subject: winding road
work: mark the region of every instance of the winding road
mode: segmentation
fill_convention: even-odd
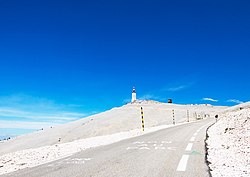
[[[125,140],[112,144],[86,150],[68,157],[32,168],[28,168],[4,175],[2,176],[15,177],[204,177],[209,176],[208,168],[205,162],[205,145],[204,141],[206,136],[206,128],[213,123],[213,119],[206,119],[200,121],[179,125],[169,128],[137,137]]]

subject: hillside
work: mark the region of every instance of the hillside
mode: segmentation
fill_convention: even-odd
[[[250,176],[250,159],[249,161],[250,153],[250,102],[242,104],[227,109],[221,114],[218,122],[209,129],[208,134],[209,137],[207,141],[208,145],[208,159],[211,164],[209,165],[212,171],[212,176],[233,176],[231,177],[240,176]]]
[[[187,105],[167,104],[151,101],[140,101],[132,104],[130,103],[121,107],[111,109],[111,110],[85,118],[66,124],[51,128],[46,129],[29,134],[17,137],[3,143],[0,143],[0,155],[7,153],[18,151],[31,148],[36,148],[51,145],[69,142],[76,140],[83,139],[96,136],[107,135],[130,130],[139,129],[141,128],[141,112],[140,108],[143,107],[144,111],[145,127],[152,127],[160,125],[164,125],[173,124],[173,114],[172,110],[175,110],[175,122],[187,122],[187,110],[189,110],[189,117],[190,121],[194,120],[198,117],[201,117],[208,113],[212,117],[219,111],[223,110],[226,107],[216,107],[209,105]]]

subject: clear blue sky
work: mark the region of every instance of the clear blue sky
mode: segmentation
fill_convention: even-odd
[[[43,125],[62,123],[109,109],[116,106],[121,106],[130,99],[133,85],[137,88],[138,97],[142,99],[151,99],[162,101],[172,98],[175,103],[210,103],[216,105],[234,105],[241,102],[249,101],[250,79],[249,69],[250,59],[250,2],[230,0],[168,1],[145,0],[141,1],[131,0],[74,1],[70,0],[66,1],[28,0],[24,1],[14,0],[0,0],[0,135],[10,131],[10,129],[33,129]]]

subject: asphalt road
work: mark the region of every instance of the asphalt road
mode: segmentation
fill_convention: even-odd
[[[188,124],[180,125],[141,136],[121,141],[110,145],[89,149],[73,155],[69,157],[32,168],[25,169],[4,175],[2,176],[15,177],[176,177],[204,177],[209,176],[208,169],[205,160],[205,144],[204,144],[206,128],[213,123],[213,119],[208,119]]]

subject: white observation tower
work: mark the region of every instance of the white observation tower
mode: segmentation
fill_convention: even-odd
[[[136,91],[135,87],[133,87],[132,94],[132,100],[131,101],[132,103],[136,101]]]

